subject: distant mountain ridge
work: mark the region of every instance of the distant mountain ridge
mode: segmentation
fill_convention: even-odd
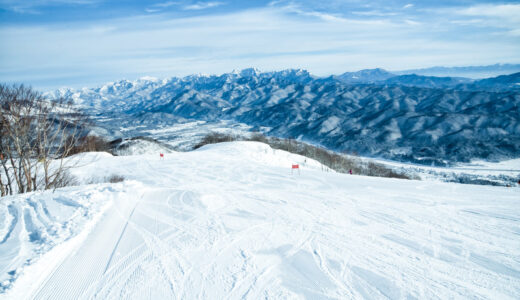
[[[385,70],[380,68],[374,69],[368,69],[362,70],[355,72],[347,72],[335,77],[337,79],[343,82],[348,83],[374,83],[384,81],[392,77],[395,77],[396,75]]]
[[[457,77],[447,77],[425,76],[414,74],[409,74],[407,75],[401,75],[392,77],[384,81],[385,84],[394,85],[400,85],[420,87],[431,88],[456,88],[463,84],[471,84],[475,81],[467,78]]]
[[[520,64],[493,64],[495,65],[479,66],[453,67],[444,67],[440,66],[436,67],[398,71],[393,71],[394,74],[399,75],[413,74],[427,76],[450,77],[466,77],[476,79],[480,79],[516,73],[520,72]]]
[[[496,77],[477,80],[461,77],[447,77],[429,76],[414,74],[397,75],[382,69],[370,69],[354,72],[349,72],[333,77],[346,84],[366,84],[389,85],[398,85],[414,87],[453,89],[471,91],[501,91],[520,90],[520,72],[507,75],[501,75]]]
[[[417,162],[442,164],[451,161],[467,161],[472,158],[497,159],[520,157],[520,93],[514,88],[518,74],[465,84],[458,83],[460,79],[449,79],[448,83],[452,82],[463,88],[433,88],[428,86],[428,81],[421,83],[428,87],[408,86],[402,82],[410,77],[391,77],[379,83],[346,83],[336,77],[318,78],[303,70],[290,70],[263,73],[252,68],[216,76],[195,75],[183,78],[172,78],[163,80],[147,79],[111,83],[100,88],[79,90],[65,89],[56,91],[51,95],[70,97],[93,114],[102,118],[104,126],[112,130],[142,126],[146,128],[190,120],[232,120],[250,125],[271,135],[297,138],[326,146],[334,150],[360,153],[366,155]],[[486,90],[470,90],[473,85],[486,87]],[[377,77],[385,72],[375,71]],[[411,77],[416,80],[424,80],[419,77]]]

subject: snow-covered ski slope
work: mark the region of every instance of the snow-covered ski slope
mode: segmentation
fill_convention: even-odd
[[[252,142],[235,142],[206,146],[194,152],[166,154],[163,160],[157,154],[117,157],[99,153],[83,155],[84,163],[75,173],[81,181],[117,174],[125,176],[128,181],[112,185],[101,184],[70,188],[52,193],[25,195],[3,199],[0,205],[2,217],[17,211],[16,229],[5,239],[5,221],[0,236],[0,249],[6,249],[6,243],[19,244],[18,259],[35,257],[33,264],[16,269],[20,275],[0,298],[13,299],[273,299],[297,298],[318,299],[459,299],[520,299],[520,188],[495,187],[367,177],[326,172],[317,162]],[[77,233],[64,242],[59,240],[38,260],[31,250],[47,239],[29,239],[28,233],[44,231],[45,209],[30,209],[66,197],[84,206],[85,222],[77,222]],[[292,163],[300,163],[301,173],[290,173]],[[4,252],[0,252],[2,263],[12,258]],[[104,202],[87,195],[106,195]]]

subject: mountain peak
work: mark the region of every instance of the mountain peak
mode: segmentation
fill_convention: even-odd
[[[347,72],[335,77],[338,79],[346,83],[372,83],[385,80],[395,76],[395,74],[389,72],[383,69],[380,68],[368,69],[361,70],[354,72]]]
[[[262,73],[261,72],[259,69],[255,68],[247,68],[240,71],[239,75],[243,77],[253,77],[257,76]]]

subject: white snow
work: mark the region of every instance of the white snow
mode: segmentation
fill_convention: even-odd
[[[12,215],[13,207],[21,213],[0,223],[0,277],[10,278],[8,272],[14,268],[17,279],[7,285],[0,297],[8,299],[207,299],[270,298],[347,299],[356,298],[379,299],[424,299],[437,298],[520,299],[520,188],[508,188],[366,177],[325,172],[320,164],[304,157],[273,149],[256,142],[236,142],[206,146],[194,152],[173,152],[161,159],[157,153],[120,157],[97,153],[81,155],[83,163],[74,173],[82,182],[112,174],[123,175],[128,181],[112,185],[102,184],[68,188],[56,191],[0,198],[0,217]],[[38,207],[47,206],[54,221],[49,223],[44,209],[31,209],[31,202]],[[15,232],[5,239],[6,226],[14,220]],[[301,174],[291,173],[290,166],[295,163],[300,164]],[[50,234],[48,223],[59,228],[56,237]],[[30,232],[43,237],[36,241],[29,241]],[[32,260],[24,267],[26,259]]]
[[[111,186],[103,185],[84,187],[66,188],[54,194],[50,192],[40,193],[33,193],[17,196],[0,198],[0,214],[3,218],[0,231],[0,294],[11,286],[13,281],[16,280],[25,267],[58,244],[63,243],[80,232],[112,203],[111,198],[123,190],[121,184]]]
[[[252,127],[242,123],[238,123],[224,120],[217,122],[193,121],[192,122],[178,123],[162,126],[158,126],[153,129],[138,131],[133,135],[143,135],[152,137],[173,147],[184,150],[189,150],[201,140],[205,136],[210,133],[216,132],[233,135],[244,136],[250,136]],[[138,155],[142,153],[134,153]]]
[[[322,133],[326,133],[335,129],[338,128],[338,124],[340,123],[341,119],[335,116],[332,116],[326,119],[322,124],[322,126],[319,132],[320,134]]]
[[[446,181],[448,179],[457,177],[466,176],[475,179],[483,179],[499,183],[503,185],[508,185],[515,186],[520,178],[520,159],[505,160],[500,162],[493,162],[478,160],[473,161],[470,163],[459,163],[452,167],[430,166],[408,163],[399,162],[381,159],[370,159],[362,158],[362,160],[373,161],[382,164],[399,172],[411,175],[418,175],[421,179]],[[397,149],[396,154],[400,150],[405,153],[407,149]]]
[[[499,162],[492,162],[476,160],[471,162],[470,164],[465,164],[458,167],[458,169],[478,169],[491,171],[493,170],[497,170],[515,172],[520,172],[520,159],[510,159],[512,160],[507,160]]]

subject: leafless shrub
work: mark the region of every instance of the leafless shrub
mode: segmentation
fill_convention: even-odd
[[[269,143],[269,139],[264,135],[260,133],[256,132],[254,132],[249,139],[251,141],[255,141],[264,143],[268,144]]]
[[[77,146],[82,130],[87,123],[87,118],[72,107],[72,103],[63,99],[46,99],[42,94],[23,85],[9,85],[0,84],[0,162],[2,169],[0,176],[1,196],[17,193],[21,193],[44,189],[54,189],[63,185],[68,181],[64,172],[72,166],[67,164],[64,158],[70,155],[72,150]]]
[[[371,176],[380,177],[396,178],[401,179],[411,179],[409,176],[395,172],[394,170],[388,168],[381,164],[379,164],[372,162],[368,162],[367,167],[367,172],[366,170],[367,175]]]
[[[112,175],[104,177],[96,177],[90,178],[87,182],[87,184],[94,184],[105,183],[109,182],[110,183],[114,183],[123,182],[125,179],[125,177],[121,175],[117,174],[112,174]]]
[[[122,182],[126,179],[123,176],[115,174],[111,175],[112,176],[107,177],[105,181],[107,182],[114,183]]]
[[[59,173],[58,177],[57,177],[53,188],[60,188],[70,186],[75,186],[79,185],[79,183],[78,179],[74,176],[67,170],[64,171]]]
[[[229,142],[233,141],[242,140],[242,138],[238,136],[234,135],[227,134],[221,133],[213,132],[203,137],[203,139],[193,147],[194,150],[199,148],[205,145],[218,143],[225,142]]]
[[[77,145],[73,147],[68,155],[73,155],[78,153],[89,152],[110,152],[110,142],[100,137],[96,136],[86,136],[78,139]]]

